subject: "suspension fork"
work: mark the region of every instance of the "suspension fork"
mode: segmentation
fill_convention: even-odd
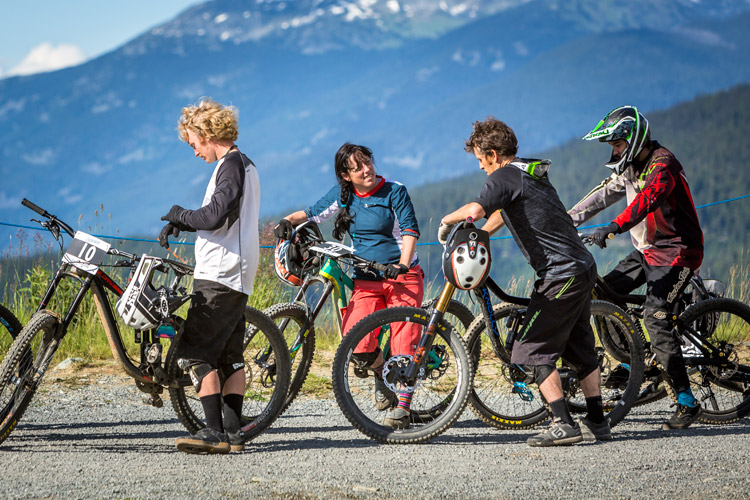
[[[442,291],[434,307],[426,330],[422,335],[411,362],[405,371],[405,378],[413,386],[416,380],[416,376],[427,358],[426,353],[428,353],[432,347],[434,340],[436,330],[445,313],[454,294],[456,287],[446,280]]]

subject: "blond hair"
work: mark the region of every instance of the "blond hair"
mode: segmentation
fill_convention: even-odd
[[[204,140],[221,140],[236,141],[238,137],[238,110],[233,106],[224,106],[209,98],[202,98],[194,105],[182,108],[182,113],[178,122],[178,131],[180,139],[188,143],[187,130],[190,129]]]

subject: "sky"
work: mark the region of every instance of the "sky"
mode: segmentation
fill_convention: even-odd
[[[2,27],[0,31],[0,78],[20,74],[28,74],[56,69],[81,63],[114,49],[147,30],[172,18],[190,6],[201,3],[200,0],[0,0]]]

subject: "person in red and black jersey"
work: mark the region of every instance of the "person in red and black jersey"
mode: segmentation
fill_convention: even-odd
[[[650,336],[652,347],[670,382],[678,395],[678,403],[676,413],[663,425],[663,429],[684,429],[691,425],[700,414],[700,405],[692,393],[681,349],[673,334],[669,318],[674,310],[676,300],[686,287],[692,274],[701,266],[703,255],[703,235],[683,167],[671,151],[651,139],[648,121],[634,106],[623,106],[612,111],[583,139],[607,142],[612,148],[612,157],[606,165],[614,172],[568,211],[577,227],[604,209],[625,197],[629,206],[608,225],[598,228],[593,236],[595,243],[604,249],[608,235],[629,231],[636,250],[620,262],[604,279],[618,293],[629,293],[645,283],[647,287],[644,309],[644,324]]]

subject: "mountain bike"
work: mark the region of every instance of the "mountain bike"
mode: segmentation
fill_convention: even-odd
[[[177,355],[185,321],[175,312],[192,297],[180,283],[183,278],[192,274],[193,267],[177,261],[144,255],[140,257],[112,247],[107,243],[89,234],[73,230],[68,224],[24,198],[22,204],[39,214],[44,220],[33,220],[49,231],[63,248],[63,231],[73,238],[36,311],[14,341],[0,367],[0,408],[6,409],[0,421],[0,444],[4,441],[16,426],[40,385],[54,355],[76,317],[87,295],[91,295],[114,357],[134,380],[137,388],[146,394],[146,402],[156,407],[164,406],[161,395],[166,387],[174,410],[182,424],[193,434],[203,427],[202,408],[189,376],[178,366]],[[260,311],[247,307],[244,317],[248,323],[245,339],[246,382],[243,416],[249,415],[242,431],[251,439],[268,427],[280,413],[289,384],[290,370],[288,353],[284,339],[273,322]],[[141,357],[137,361],[128,352],[110,302],[110,296],[121,297],[124,288],[101,268],[107,267],[128,269],[131,278],[138,262],[143,259],[153,259],[154,268],[165,281],[173,275],[171,284],[156,288],[160,318],[158,326],[148,330],[134,330],[134,339]],[[273,357],[273,371],[269,372],[269,363],[258,362],[258,356],[269,344],[278,355]],[[67,286],[75,296],[70,301],[57,292]],[[121,259],[111,264],[103,264],[108,255]],[[163,340],[169,341],[169,346],[165,357]]]
[[[459,417],[466,405],[472,382],[473,374],[465,342],[445,318],[456,288],[447,278],[440,294],[430,310],[413,307],[396,307],[379,310],[365,317],[352,327],[343,339],[335,353],[332,372],[334,394],[341,410],[354,427],[367,436],[382,442],[394,444],[418,443],[431,439],[448,429]],[[388,412],[377,409],[374,398],[376,376],[373,370],[354,355],[354,351],[362,340],[373,335],[378,339],[378,347],[383,351],[382,380],[393,394],[412,393],[408,427],[396,430],[383,424]],[[413,355],[393,355],[389,348],[393,332],[416,326],[419,330],[419,340]],[[455,228],[473,229],[469,222]]]
[[[315,324],[328,300],[332,302],[336,327],[339,337],[343,339],[342,328],[342,319],[348,305],[347,288],[349,295],[354,288],[354,282],[344,270],[345,266],[352,268],[383,270],[385,266],[362,258],[354,254],[354,249],[336,242],[325,241],[317,235],[320,233],[311,229],[315,222],[306,222],[295,228],[295,234],[302,236],[296,239],[299,252],[306,255],[304,260],[308,264],[301,267],[301,284],[291,302],[276,304],[264,310],[264,313],[274,320],[285,337],[288,344],[292,363],[292,378],[283,413],[299,393],[309,373],[315,351]],[[466,329],[475,317],[464,304],[451,299],[446,311],[445,320],[450,322],[454,328]],[[424,301],[421,308],[430,309],[437,299]],[[312,302],[312,306],[307,306],[307,300]]]
[[[691,388],[703,409],[698,419],[701,423],[714,424],[727,424],[735,421],[750,413],[750,307],[740,301],[716,296],[723,294],[723,287],[714,280],[703,280],[695,274],[690,281],[690,288],[678,299],[675,310],[670,319],[674,332],[681,343],[683,356],[691,383]],[[669,395],[674,402],[678,399],[657,362],[641,323],[646,296],[642,294],[619,294],[612,290],[602,278],[598,276],[595,288],[597,297],[615,304],[627,311],[643,340],[647,363],[646,382],[635,404],[647,404]],[[628,349],[614,340],[608,346],[621,361],[630,355]],[[624,362],[618,372],[624,373],[629,366]],[[590,235],[583,235],[584,241],[590,244]]]
[[[522,327],[530,298],[507,295],[492,278],[488,278],[483,287],[474,290],[481,306],[481,313],[471,325],[465,337],[475,372],[473,386],[468,402],[475,414],[488,425],[502,429],[522,429],[534,427],[548,419],[551,415],[546,402],[524,366],[511,363],[512,346]],[[591,325],[596,341],[595,349],[599,365],[603,408],[611,427],[620,422],[631,408],[640,392],[644,366],[641,338],[627,313],[613,304],[594,300],[591,304]],[[586,404],[575,371],[562,360],[557,367],[562,383],[564,394],[571,412],[585,412]],[[614,357],[606,343],[616,341],[638,355],[626,359]],[[627,362],[629,367],[625,377],[613,377],[613,372],[622,362]],[[504,302],[493,306],[491,294]]]

